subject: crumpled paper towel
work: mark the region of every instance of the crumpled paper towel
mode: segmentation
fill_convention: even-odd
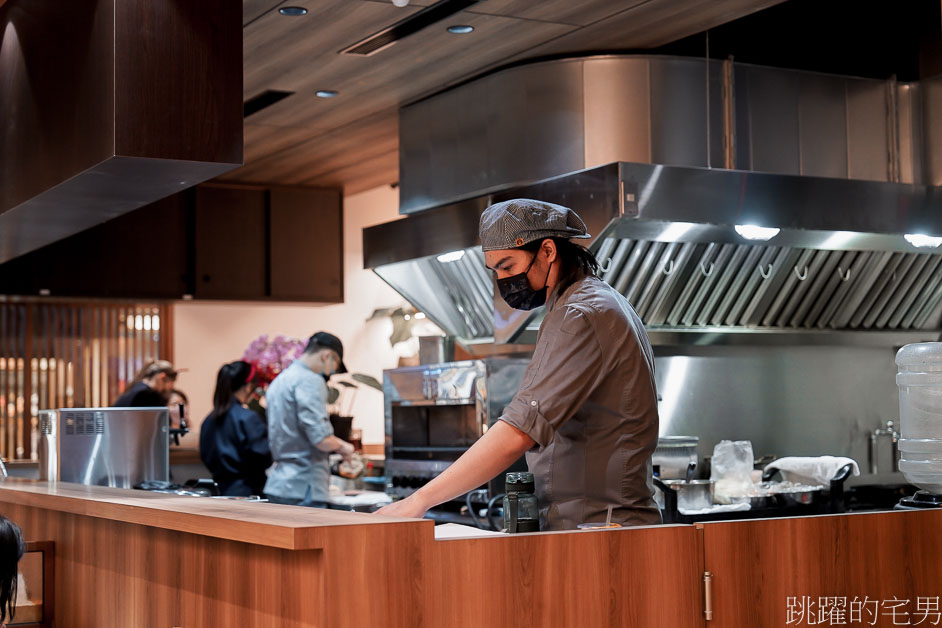
[[[847,464],[853,464],[853,475],[860,476],[859,466],[856,461],[847,457],[823,456],[815,457],[785,457],[774,461],[768,464],[765,469],[781,469],[784,480],[801,484],[821,485],[828,486],[831,480],[840,468]]]

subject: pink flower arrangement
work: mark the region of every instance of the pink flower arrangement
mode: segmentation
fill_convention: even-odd
[[[261,388],[266,388],[275,377],[301,355],[306,343],[300,339],[277,335],[271,340],[267,334],[263,334],[251,342],[242,356],[242,360],[254,365],[257,371],[256,380]]]

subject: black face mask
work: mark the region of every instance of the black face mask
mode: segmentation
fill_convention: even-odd
[[[512,276],[497,280],[498,289],[503,300],[513,309],[528,311],[539,307],[545,304],[547,293],[546,281],[549,273],[549,267],[544,282],[544,287],[538,290],[531,289],[527,276],[535,261],[538,253],[536,253],[525,271]]]

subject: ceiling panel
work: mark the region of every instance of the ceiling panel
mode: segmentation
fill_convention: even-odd
[[[778,4],[783,0],[650,0],[627,8],[604,20],[528,50],[514,59],[518,60],[533,57],[573,52],[591,52],[654,48],[697,33],[770,6]]]
[[[373,156],[398,149],[398,116],[396,108],[389,108],[363,121],[306,139],[299,143],[279,150],[266,157],[249,162],[240,170],[229,173],[227,178],[264,182],[274,179],[282,183],[299,184],[342,165],[354,164],[363,156]],[[395,181],[398,176],[394,176],[389,182]]]
[[[569,0],[544,0],[537,2],[530,0],[485,0],[468,8],[468,12],[515,17],[525,19],[546,21],[583,26],[602,20],[629,7],[646,3],[652,0],[583,0],[576,2]]]
[[[244,95],[247,99],[269,89],[293,91],[293,95],[247,118],[245,125],[245,166],[224,176],[228,180],[291,184],[343,185],[348,191],[398,180],[398,108],[506,64],[539,56],[576,52],[635,49],[661,45],[774,4],[777,0],[483,0],[450,18],[425,29],[369,57],[341,55],[337,51],[427,7],[433,0],[412,0],[406,8],[397,8],[388,0],[244,0]],[[281,16],[276,9],[287,4],[303,6],[310,12],[302,17]],[[463,36],[446,33],[445,26],[460,23],[474,26],[474,32]],[[315,90],[332,89],[341,93],[331,100],[314,97]]]
[[[265,13],[284,3],[284,0],[243,0],[243,24],[245,25],[255,20]]]

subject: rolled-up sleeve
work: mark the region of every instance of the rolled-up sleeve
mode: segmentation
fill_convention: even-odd
[[[299,429],[306,437],[311,444],[315,446],[327,437],[333,435],[333,429],[326,410],[326,385],[318,386],[319,382],[312,380],[299,382],[295,390],[295,398],[297,405],[297,412]]]
[[[540,446],[546,446],[552,441],[557,430],[574,415],[595,387],[602,369],[602,354],[600,342],[589,319],[590,313],[576,306],[569,306],[550,313],[544,321],[532,361],[528,367],[517,394],[505,408],[500,420],[526,433]]]

